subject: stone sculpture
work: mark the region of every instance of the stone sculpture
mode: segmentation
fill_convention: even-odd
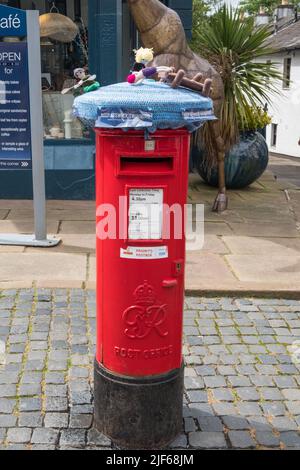
[[[187,77],[192,79],[198,74],[202,74],[203,79],[211,79],[211,91],[210,96],[214,103],[215,116],[220,117],[221,108],[224,97],[224,89],[222,79],[220,75],[211,65],[208,61],[193,52],[189,47],[181,20],[178,14],[173,10],[167,7],[158,0],[127,0],[129,5],[132,16],[141,35],[141,39],[144,47],[153,48],[154,52],[154,60],[146,65],[155,67],[162,66],[174,67],[177,71],[181,69],[185,72]],[[213,207],[213,210],[220,212],[227,208],[226,184],[225,180],[224,163],[226,149],[226,144],[223,140],[220,129],[219,121],[212,123],[207,123],[202,133],[205,143],[210,149],[213,161],[218,164],[219,174],[219,192]]]

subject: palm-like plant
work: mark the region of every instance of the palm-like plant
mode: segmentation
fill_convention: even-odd
[[[193,44],[197,52],[205,56],[220,74],[224,83],[225,97],[221,110],[220,117],[221,134],[225,143],[227,150],[238,141],[240,125],[249,121],[249,112],[252,107],[263,106],[270,101],[271,93],[278,93],[278,82],[280,75],[274,63],[266,62],[259,62],[259,58],[274,52],[266,44],[271,34],[269,26],[255,27],[254,17],[244,17],[241,10],[234,10],[224,4],[210,19],[205,27],[194,30],[194,37]],[[214,166],[216,162],[215,152],[207,152],[208,166]],[[209,140],[209,134],[208,129],[203,129],[201,139]]]

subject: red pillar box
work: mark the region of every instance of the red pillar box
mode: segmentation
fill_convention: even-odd
[[[75,100],[75,114],[92,125],[96,123],[97,245],[97,348],[95,366],[95,427],[120,446],[135,449],[154,449],[166,446],[182,432],[183,378],[182,335],[183,319],[185,254],[185,207],[187,196],[190,135],[188,131],[197,128],[205,120],[214,119],[211,100],[186,90],[174,90],[164,83],[147,82],[139,87],[122,84],[109,86]],[[157,130],[160,126],[169,130]],[[131,127],[142,127],[138,131]],[[127,105],[124,109],[124,95]],[[151,129],[151,134],[145,128]]]
[[[185,250],[184,229],[184,208],[187,198],[189,147],[190,138],[187,130],[168,131],[158,131],[147,141],[142,131],[97,130],[97,235],[97,274],[98,278],[97,299],[97,346],[95,388],[96,422],[100,429],[120,443],[126,446],[130,433],[130,447],[158,447],[166,444],[180,432],[182,421],[183,376],[182,343]],[[103,240],[103,230],[108,228],[110,219],[110,227],[118,238]],[[116,208],[117,220],[114,227],[113,216],[108,217],[108,211]],[[168,211],[173,207],[176,211],[176,220]],[[178,239],[173,239],[176,230]]]

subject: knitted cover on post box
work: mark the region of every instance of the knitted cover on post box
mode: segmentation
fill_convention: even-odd
[[[136,86],[125,83],[116,84],[103,87],[94,92],[87,93],[74,99],[73,114],[90,127],[107,128],[146,129],[153,133],[158,129],[175,129],[185,127],[191,132],[197,129],[206,121],[215,120],[212,100],[192,91],[182,87],[175,89],[164,83],[146,80],[140,85]]]

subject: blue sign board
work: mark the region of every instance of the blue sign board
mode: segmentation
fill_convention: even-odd
[[[30,117],[29,91],[28,82],[28,58],[27,43],[6,43],[0,42],[0,169],[31,168],[31,140]]]
[[[32,165],[30,111],[29,81],[28,66],[28,47],[27,42],[22,42],[18,39],[14,42],[5,42],[5,36],[23,36],[26,31],[26,12],[8,7],[0,6],[0,169],[31,169]]]
[[[26,11],[21,10],[2,5],[0,5],[0,36],[5,37],[22,37],[27,35],[26,15]]]
[[[43,157],[43,124],[42,101],[41,71],[39,11],[24,11],[5,7],[0,5],[0,169],[32,169],[35,228],[34,235],[5,234],[0,236],[0,245],[52,247],[57,245],[61,240],[47,237],[44,158]]]

